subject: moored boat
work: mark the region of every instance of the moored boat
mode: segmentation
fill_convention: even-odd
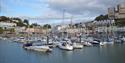
[[[64,43],[60,43],[58,46],[59,48],[65,50],[69,50],[69,51],[73,50],[73,47],[70,43],[66,42],[62,42]]]
[[[73,45],[74,50],[75,49],[79,49],[83,48],[83,45],[80,43],[78,43],[74,42]]]
[[[35,45],[30,44],[32,43],[28,43],[24,45],[23,44],[23,48],[28,49],[26,50],[31,50],[41,52],[48,52],[52,51],[51,47],[50,49],[49,46],[43,45],[39,46]]]

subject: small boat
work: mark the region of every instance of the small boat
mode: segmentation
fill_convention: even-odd
[[[102,46],[106,44],[105,42],[101,42],[99,43],[101,47]]]
[[[84,46],[80,43],[78,43],[74,42],[73,44],[73,48],[78,49],[84,48],[82,47]]]
[[[1,37],[0,39],[4,40],[8,40],[7,39],[6,37]]]
[[[73,50],[73,47],[70,43],[66,42],[62,42],[64,43],[60,43],[58,46],[59,48],[65,50],[69,50],[69,51]]]
[[[101,42],[99,43],[100,45],[101,46],[109,44],[114,44],[114,42]]]
[[[18,37],[20,38],[16,38],[12,41],[20,43],[25,43],[26,41],[27,40],[23,37]]]
[[[93,46],[92,43],[86,41],[81,43],[85,46]]]
[[[104,44],[114,44],[114,42],[104,42]]]
[[[101,42],[98,40],[94,40],[89,43],[95,44],[99,44]]]
[[[112,38],[108,38],[109,39],[104,42],[106,44],[114,44],[114,42]]]
[[[23,44],[23,48],[28,49],[26,50],[31,50],[41,52],[51,52],[52,50],[53,49],[49,48],[50,47],[45,45],[37,46],[31,44],[33,43],[28,43],[24,45]]]

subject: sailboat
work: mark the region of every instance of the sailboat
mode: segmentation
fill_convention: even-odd
[[[59,48],[65,50],[69,50],[69,51],[73,50],[73,47],[70,43],[66,42],[61,42],[58,46]]]
[[[64,39],[65,40],[61,40],[58,45],[59,48],[65,50],[69,50],[69,51],[73,50],[73,46],[72,45],[70,40],[69,42],[69,39],[63,37]],[[65,16],[64,13],[65,15],[65,10],[63,10],[63,17],[62,24],[65,24],[63,23],[64,21]],[[64,29],[63,28],[62,36],[64,36],[63,31],[64,33]]]
[[[24,48],[28,50],[31,50],[41,52],[49,52],[53,50],[50,48],[48,47],[50,46],[42,45],[37,46],[39,45],[33,45],[33,43],[32,43],[28,41],[29,42],[27,42],[23,45],[23,49]]]

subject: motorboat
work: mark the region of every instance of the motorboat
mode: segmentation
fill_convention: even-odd
[[[48,52],[52,51],[51,47],[50,49],[49,46],[43,45],[38,46],[36,45],[32,45],[32,43],[26,43],[28,44],[24,44],[23,47],[24,48],[27,50],[31,50],[41,52]]]
[[[104,44],[114,44],[114,42],[104,42]]]
[[[108,37],[108,40],[103,43],[108,44],[114,44],[114,42],[112,38],[109,39]]]
[[[78,43],[74,42],[73,45],[74,50],[75,49],[79,49],[83,48],[83,45],[80,43]]]
[[[102,46],[106,44],[106,42],[101,42],[99,43],[101,47]]]
[[[73,50],[73,46],[69,43],[67,42],[63,42],[61,43],[57,46],[61,49],[65,50],[69,50],[69,51]]]
[[[99,43],[101,46],[109,44],[114,44],[114,42],[109,42],[103,41],[105,42],[101,42]]]
[[[93,46],[92,43],[91,43],[87,41],[81,41],[84,46]]]

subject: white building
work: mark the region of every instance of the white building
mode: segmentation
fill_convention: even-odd
[[[27,27],[15,27],[15,31],[17,34],[21,32],[24,32],[26,28]]]
[[[13,28],[18,25],[15,23],[4,22],[0,22],[0,27],[4,28],[2,29],[8,29]]]
[[[95,26],[95,31],[100,32],[108,32],[106,31],[111,32],[116,30],[116,26],[114,26],[115,22],[114,20],[102,20],[100,21],[95,21],[93,22]]]

